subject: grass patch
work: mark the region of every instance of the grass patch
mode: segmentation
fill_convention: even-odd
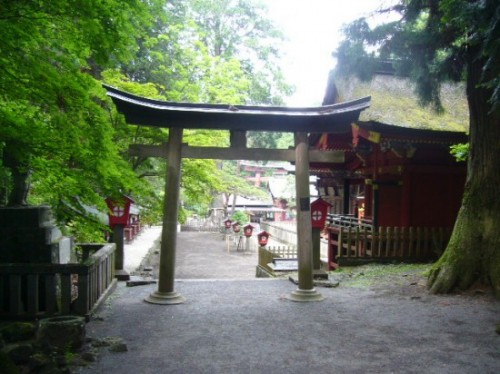
[[[330,273],[331,278],[335,278],[339,277],[343,286],[363,288],[380,285],[399,285],[407,283],[412,279],[421,277],[426,278],[432,264],[366,264],[368,265],[342,267],[337,270]]]

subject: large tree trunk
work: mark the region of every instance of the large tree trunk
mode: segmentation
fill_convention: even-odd
[[[470,114],[470,128],[468,173],[462,205],[457,218],[451,239],[443,255],[431,270],[428,283],[432,293],[445,293],[456,289],[466,289],[477,282],[491,285],[496,296],[500,298],[500,108],[492,109],[490,102],[492,91],[480,86],[485,60],[471,58],[468,68],[467,92]],[[493,73],[489,70],[484,78],[488,81]]]

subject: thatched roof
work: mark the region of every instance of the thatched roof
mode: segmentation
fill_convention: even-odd
[[[404,127],[449,131],[463,131],[468,132],[469,124],[469,117],[464,85],[458,85],[446,84],[442,86],[441,99],[445,110],[444,114],[438,114],[430,108],[420,106],[417,97],[414,93],[414,88],[408,80],[388,75],[377,75],[369,82],[361,82],[354,77],[347,80],[339,80],[335,81],[339,94],[339,101],[346,101],[354,97],[371,96],[371,107],[361,113],[360,120],[365,121],[374,121]]]

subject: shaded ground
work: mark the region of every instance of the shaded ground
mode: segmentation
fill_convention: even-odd
[[[156,290],[156,285],[126,287],[122,284],[87,326],[88,336],[95,338],[120,338],[127,344],[128,352],[114,353],[100,348],[98,362],[79,370],[83,373],[324,373],[497,373],[500,366],[500,336],[495,331],[496,324],[500,323],[500,303],[487,294],[435,296],[426,292],[421,269],[403,268],[392,272],[393,281],[387,283],[369,267],[334,274],[342,279],[338,288],[318,288],[325,298],[322,302],[300,303],[288,301],[287,296],[297,287],[286,279],[252,279],[256,263],[255,255],[227,252],[224,242],[214,234],[181,233],[178,239],[176,290],[188,299],[183,305],[161,306],[144,303],[144,298]],[[236,272],[238,279],[230,279],[228,268]],[[154,256],[145,260],[155,267]],[[203,274],[206,279],[192,279]]]

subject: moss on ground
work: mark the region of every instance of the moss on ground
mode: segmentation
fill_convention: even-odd
[[[416,279],[425,280],[432,264],[367,264],[369,265],[342,267],[337,270],[330,273],[331,278],[341,277],[341,286],[352,287],[366,288],[374,286],[397,286],[418,281]]]

